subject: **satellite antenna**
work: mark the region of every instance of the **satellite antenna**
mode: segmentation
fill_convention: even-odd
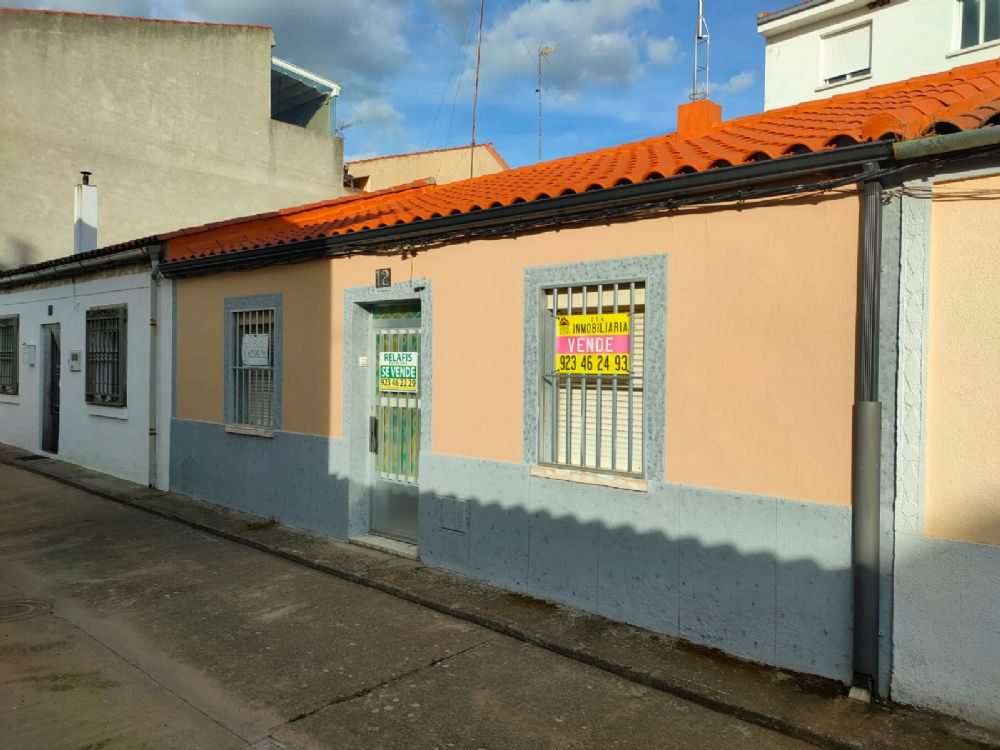
[[[703,0],[698,0],[698,17],[695,41],[693,81],[692,92],[689,98],[693,101],[697,101],[707,99],[709,95],[710,36],[708,26],[704,16]]]

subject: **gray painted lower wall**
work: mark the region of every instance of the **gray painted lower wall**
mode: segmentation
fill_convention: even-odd
[[[568,605],[717,648],[748,659],[848,682],[851,675],[851,636],[850,509],[654,482],[646,493],[532,477],[527,466],[426,453],[421,457],[419,551],[424,562],[518,592]],[[350,442],[277,431],[272,439],[227,433],[222,425],[174,419],[171,449],[172,490],[343,540],[368,530],[354,528],[352,507],[364,493],[349,476]]]
[[[851,677],[851,634],[850,509],[652,482],[648,494],[532,477],[526,466],[431,454],[421,458],[420,553],[424,562],[533,596],[552,600],[713,647],[745,658],[845,681]]]
[[[1000,547],[939,539],[900,531],[896,538],[895,617],[893,697],[896,701],[933,708],[1000,729],[1000,589],[997,574],[1000,569]]]
[[[222,425],[174,418],[172,422],[171,445],[171,490],[263,517],[274,517],[284,525],[320,533],[342,540],[348,539],[348,480],[345,472],[348,462],[348,446],[345,440],[277,431],[272,438],[227,433]]]

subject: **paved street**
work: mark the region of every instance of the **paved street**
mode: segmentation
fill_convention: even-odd
[[[0,747],[21,750],[71,748],[401,748],[717,748],[721,747],[798,748],[806,745],[492,632],[384,594],[93,496],[23,471],[0,465]],[[41,600],[53,609],[34,616],[14,601]]]

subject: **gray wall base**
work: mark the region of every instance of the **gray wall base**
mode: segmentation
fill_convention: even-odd
[[[172,420],[171,448],[171,490],[256,515],[275,518],[284,525],[320,533],[342,540],[348,539],[348,480],[346,474],[348,463],[348,446],[345,440],[277,431],[273,438],[228,434],[222,425],[178,419]]]
[[[653,482],[647,494],[531,477],[526,466],[425,453],[422,457],[419,550],[424,562],[539,598],[552,600],[730,652],[740,657],[848,682],[851,676],[851,632],[850,509]]]
[[[896,701],[928,707],[1000,729],[1000,588],[997,576],[1000,565],[1000,547],[931,538],[920,534],[898,533],[896,539],[895,614],[893,696]]]

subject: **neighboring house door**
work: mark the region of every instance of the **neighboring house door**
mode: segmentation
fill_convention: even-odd
[[[44,355],[42,419],[42,449],[56,454],[59,449],[60,401],[60,369],[61,357],[59,324],[43,325],[43,351]]]
[[[371,531],[375,534],[411,542],[417,540],[419,446],[421,425],[420,358],[421,324],[419,302],[376,307],[373,311],[373,331],[374,373],[372,411],[369,419],[370,449],[373,455],[373,483],[371,507]]]

